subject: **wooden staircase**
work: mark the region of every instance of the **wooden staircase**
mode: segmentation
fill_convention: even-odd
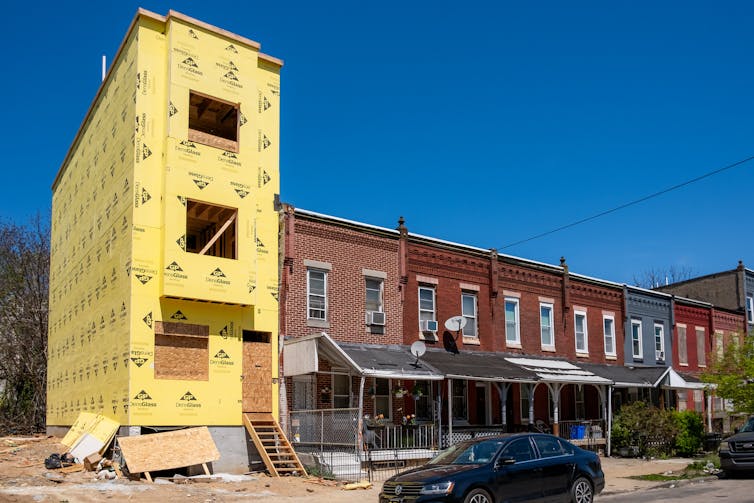
[[[283,475],[291,475],[306,476],[306,472],[294,450],[278,423],[269,413],[243,413],[243,422],[261,457],[270,475],[276,477]]]

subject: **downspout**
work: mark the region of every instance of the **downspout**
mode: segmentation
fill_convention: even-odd
[[[493,248],[494,249],[490,249],[489,278],[489,290],[490,326],[494,328],[495,310],[495,306],[499,290],[498,289],[498,277],[499,273],[498,268],[498,254],[497,250]],[[500,342],[496,342],[498,338],[493,336],[493,351],[498,349],[494,346]]]
[[[571,306],[570,305],[570,287],[569,268],[563,255],[560,259],[560,264],[563,270],[562,295],[562,303],[563,323],[564,333],[568,333],[567,326]]]
[[[405,225],[405,221],[403,216],[400,216],[398,221],[399,241],[398,261],[399,273],[399,283],[400,301],[402,305],[404,304],[406,286],[408,282],[408,268],[407,241],[408,231]]]

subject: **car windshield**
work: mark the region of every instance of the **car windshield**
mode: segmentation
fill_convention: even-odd
[[[429,464],[440,465],[448,465],[485,464],[491,462],[495,455],[503,444],[503,440],[497,439],[478,442],[465,442],[457,444],[443,451],[430,461]]]
[[[754,432],[754,417],[751,417],[746,423],[739,431],[740,432]]]

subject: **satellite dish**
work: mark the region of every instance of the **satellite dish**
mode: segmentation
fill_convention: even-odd
[[[419,363],[419,359],[426,351],[426,346],[424,342],[420,341],[415,341],[410,348],[411,353],[416,357],[416,361],[412,364],[416,369],[420,367]]]
[[[462,316],[454,316],[445,321],[444,325],[447,330],[457,332],[463,329],[466,325],[467,319]]]
[[[410,348],[411,353],[418,359],[420,357],[426,352],[426,346],[424,342],[419,340],[412,343],[412,344]]]

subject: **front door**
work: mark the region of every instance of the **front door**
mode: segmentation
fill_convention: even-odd
[[[293,405],[292,410],[311,410],[315,408],[314,397],[314,382],[313,375],[302,375],[293,377]]]
[[[243,368],[242,391],[242,404],[243,412],[272,412],[272,381],[271,362],[272,356],[270,339],[272,334],[243,330]]]

